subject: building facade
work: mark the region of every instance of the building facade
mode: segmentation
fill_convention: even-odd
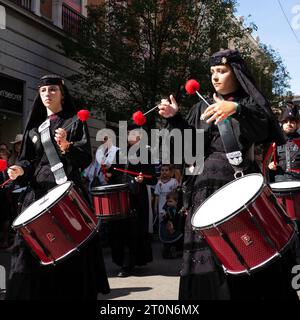
[[[79,71],[79,65],[71,59],[67,58],[59,47],[62,40],[73,32],[80,32],[80,28],[86,16],[86,4],[97,4],[97,1],[77,0],[0,0],[0,142],[8,143],[14,140],[16,134],[22,132],[25,123],[37,90],[38,79],[45,74],[57,74],[66,77]],[[96,147],[95,137],[98,129],[105,126],[105,121],[98,119],[91,119],[89,122],[92,144]]]

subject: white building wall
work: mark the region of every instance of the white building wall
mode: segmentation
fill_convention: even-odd
[[[24,82],[23,126],[26,121],[26,119],[37,91],[36,91],[38,80],[43,75],[52,73],[61,75],[65,77],[75,73],[79,70],[80,65],[64,56],[63,52],[58,47],[65,34],[61,29],[53,25],[48,21],[16,5],[9,1],[0,0],[0,5],[4,6],[6,10],[6,29],[0,29],[0,74],[15,78]],[[92,144],[95,145],[96,128],[104,125],[101,122],[97,123],[98,120],[94,119],[91,132]],[[39,5],[34,2],[35,8],[39,9]],[[70,83],[66,82],[68,86],[72,89]],[[13,140],[14,135],[7,138]],[[56,3],[62,3],[57,0]]]

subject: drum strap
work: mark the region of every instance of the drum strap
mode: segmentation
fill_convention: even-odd
[[[53,143],[51,138],[50,127],[50,120],[48,119],[40,125],[38,129],[39,132],[41,136],[41,141],[45,151],[47,157],[51,167],[51,171],[53,172],[57,185],[62,184],[67,181],[67,178],[64,170],[63,165],[60,159],[57,151]]]
[[[220,134],[224,147],[226,154],[227,159],[232,166],[235,172],[235,178],[239,174],[243,174],[243,172],[248,166],[254,152],[253,144],[249,149],[247,154],[244,159],[235,133],[233,128],[232,123],[230,118],[218,123],[218,127]]]
[[[285,145],[285,149],[286,163],[286,171],[289,172],[291,168],[291,161],[290,148],[290,144],[288,140]]]

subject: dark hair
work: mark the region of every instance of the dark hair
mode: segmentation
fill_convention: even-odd
[[[177,203],[179,199],[179,195],[178,192],[174,191],[170,192],[166,195],[166,200],[173,199],[177,201]]]
[[[49,85],[59,85],[63,99],[62,102],[63,116],[66,118],[74,116],[78,111],[75,106],[67,88],[64,83],[63,79],[59,76],[55,75],[46,75],[41,78],[39,82],[38,87]],[[31,112],[30,112],[25,131],[30,129],[41,124],[45,120],[47,116],[47,112],[44,106],[40,96],[39,91],[34,101]]]
[[[160,168],[160,169],[164,167],[166,167],[170,169],[168,170],[173,170],[173,168],[174,168],[172,164],[162,164]]]
[[[2,142],[1,144],[0,142],[0,146],[3,145],[5,146],[7,150],[9,150],[8,145],[6,143]]]

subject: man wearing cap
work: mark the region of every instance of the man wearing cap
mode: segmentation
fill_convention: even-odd
[[[268,167],[273,173],[275,182],[278,182],[290,180],[300,180],[300,135],[297,131],[298,127],[299,129],[300,119],[299,114],[297,108],[291,108],[287,107],[284,111],[280,119],[283,131],[287,141],[285,145],[277,146],[276,159],[277,157],[277,164],[271,162]]]

